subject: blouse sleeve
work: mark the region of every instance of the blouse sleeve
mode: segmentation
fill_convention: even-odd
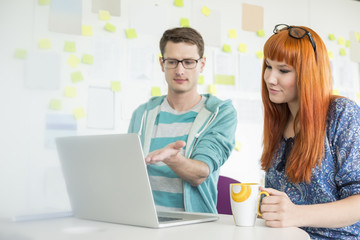
[[[330,134],[332,135],[332,139],[333,155],[335,153],[336,163],[338,170],[335,174],[335,179],[339,193],[340,200],[353,195],[360,194],[360,109],[358,105],[350,100],[345,98],[342,98],[335,100],[335,107],[333,103],[330,112],[330,116],[332,116]]]

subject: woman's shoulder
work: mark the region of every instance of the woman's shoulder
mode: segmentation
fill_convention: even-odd
[[[331,101],[329,108],[329,117],[333,118],[334,117],[338,118],[339,117],[345,117],[349,115],[352,116],[357,115],[355,116],[360,116],[360,108],[357,104],[357,103],[352,100],[349,99],[344,97],[340,97]]]
[[[334,130],[335,129],[358,129],[360,126],[360,107],[354,101],[347,98],[340,97],[333,100],[330,104],[328,112],[327,121],[328,129]]]

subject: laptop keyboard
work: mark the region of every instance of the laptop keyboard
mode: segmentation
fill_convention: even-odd
[[[171,221],[180,220],[183,218],[168,217],[160,217],[159,215],[158,220],[160,222],[164,222]]]

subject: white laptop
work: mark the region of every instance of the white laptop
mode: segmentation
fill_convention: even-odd
[[[56,144],[69,197],[71,206],[75,217],[100,221],[124,224],[156,228],[204,222],[218,220],[217,214],[194,213],[178,212],[157,212],[154,202],[140,140],[137,134],[111,134],[109,135],[99,135],[64,137],[56,139]]]

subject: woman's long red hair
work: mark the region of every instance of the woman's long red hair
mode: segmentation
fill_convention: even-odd
[[[277,104],[270,101],[268,91],[264,79],[264,72],[266,68],[265,60],[270,59],[276,61],[284,61],[295,68],[296,73],[299,104],[299,109],[294,121],[294,131],[296,135],[293,148],[286,162],[286,175],[293,183],[304,182],[310,182],[312,169],[321,162],[324,152],[324,143],[328,108],[332,98],[332,83],[331,72],[327,49],[319,36],[313,31],[306,27],[302,27],[310,32],[316,44],[316,55],[308,36],[301,39],[296,39],[288,35],[288,30],[281,31],[277,34],[272,35],[265,44],[264,49],[264,59],[262,71],[262,99],[264,107],[264,126],[263,151],[261,159],[261,165],[264,170],[268,170],[273,163],[287,123],[291,114],[289,109],[287,103]]]

